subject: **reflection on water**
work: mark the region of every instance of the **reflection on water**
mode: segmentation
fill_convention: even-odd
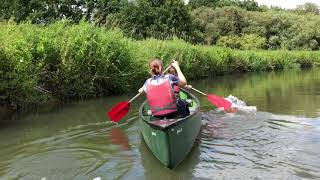
[[[122,128],[116,127],[112,127],[111,130],[110,134],[111,136],[110,135],[111,143],[114,144],[118,145],[120,146],[122,150],[130,150],[130,146],[128,142],[128,138],[125,134],[121,129]]]
[[[247,104],[257,106],[259,112],[249,114],[245,113],[227,114],[214,110],[204,97],[198,96],[202,103],[202,119],[203,125],[199,138],[192,151],[178,167],[172,170],[166,168],[156,159],[143,141],[139,129],[139,120],[137,116],[137,111],[143,98],[138,99],[131,107],[129,115],[118,125],[113,124],[106,119],[105,112],[113,105],[122,100],[129,99],[131,95],[79,102],[50,110],[39,109],[26,115],[16,115],[13,120],[0,126],[0,173],[1,179],[40,179],[44,177],[48,179],[92,179],[96,177],[103,179],[196,179],[200,178],[211,179],[320,179],[320,169],[320,75],[317,69],[306,71],[297,71],[277,72],[239,75],[220,77],[210,80],[192,82],[193,86],[204,91],[226,96],[231,94],[245,100]]]

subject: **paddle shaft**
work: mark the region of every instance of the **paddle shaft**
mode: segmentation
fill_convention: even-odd
[[[129,100],[129,104],[130,103],[140,96],[142,93],[138,92],[140,93],[136,94],[133,98]],[[170,69],[171,65],[170,66],[166,68],[163,72],[164,73]]]
[[[205,96],[206,96],[208,95],[204,93],[199,90],[196,89],[192,87],[191,89]]]
[[[129,102],[130,103],[141,95],[140,91],[139,93],[134,96]]]

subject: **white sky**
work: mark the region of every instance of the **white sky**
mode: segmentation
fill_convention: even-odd
[[[319,7],[320,5],[320,0],[254,0],[260,5],[265,5],[269,6],[273,5],[275,6],[279,6],[283,8],[291,9],[296,8],[297,5],[301,5],[306,3],[309,2],[316,3]]]
[[[297,5],[301,5],[306,3],[309,2],[316,3],[319,7],[320,5],[320,0],[254,0],[260,5],[266,5],[270,7],[271,5],[278,6],[282,7],[283,8],[291,9],[296,8]],[[187,2],[190,0],[185,0],[183,1]]]

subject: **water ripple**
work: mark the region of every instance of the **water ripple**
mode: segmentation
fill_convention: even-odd
[[[239,177],[240,172],[244,171],[261,175],[252,177],[269,178],[269,175],[277,169],[284,171],[283,177],[278,173],[270,176],[277,179],[284,177],[293,177],[292,172],[298,177],[306,178],[318,178],[320,169],[319,164],[320,155],[318,151],[311,149],[317,146],[320,148],[320,136],[314,137],[315,133],[319,133],[318,119],[280,115],[276,115],[271,113],[259,112],[254,115],[236,114],[229,115],[213,111],[209,111],[202,114],[203,122],[203,126],[201,136],[201,142],[200,146],[201,152],[200,156],[202,161],[197,165],[196,175],[200,177],[211,177],[206,172],[213,174],[217,173],[222,175],[218,177]],[[233,172],[229,174],[232,168]],[[264,175],[268,172],[268,176]]]
[[[62,179],[67,173],[69,178],[84,177],[89,177],[105,168],[117,170],[121,167],[123,170],[130,169],[133,164],[134,154],[130,151],[124,151],[119,147],[123,144],[111,144],[114,143],[118,143],[117,139],[109,144],[109,132],[116,127],[110,127],[109,123],[102,122],[100,123],[90,123],[86,125],[81,125],[70,128],[57,133],[56,135],[39,139],[24,143],[18,146],[12,146],[6,150],[7,157],[1,157],[2,162],[0,169],[1,172],[5,172],[7,178],[36,178],[47,177]],[[126,147],[130,147],[127,138],[125,142],[120,143],[126,143]],[[112,173],[116,176],[122,176],[122,173],[115,175],[118,173]],[[126,126],[126,123],[125,123],[117,127]],[[118,128],[118,132],[123,133]],[[118,172],[123,172],[122,170]]]
[[[135,116],[117,125],[106,122],[91,123],[69,127],[57,132],[51,136],[38,138],[11,146],[3,146],[2,152],[7,155],[0,157],[1,164],[0,169],[4,179],[39,179],[43,177],[50,179],[91,179],[98,176],[104,179],[125,179],[129,177],[133,179],[151,179],[162,176],[186,179],[195,178],[225,179],[261,179],[320,178],[319,170],[320,148],[320,122],[318,118],[309,118],[275,114],[264,112],[258,112],[254,114],[227,114],[215,111],[202,112],[203,126],[197,142],[193,150],[183,163],[173,171],[167,169],[162,166],[142,141],[139,129],[137,116]]]

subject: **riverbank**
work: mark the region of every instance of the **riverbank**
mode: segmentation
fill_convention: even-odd
[[[63,101],[89,98],[119,94],[136,90],[144,81],[148,75],[147,64],[149,58],[156,57],[161,58],[167,66],[172,59],[178,60],[188,80],[239,72],[263,71],[316,66],[320,64],[320,51],[287,51],[283,50],[271,51],[260,50],[256,51],[244,51],[208,46],[190,44],[178,39],[164,41],[152,39],[138,41],[124,37],[120,30],[109,30],[83,22],[78,25],[71,25],[67,22],[62,21],[46,26],[42,26],[29,24],[1,23],[0,32],[1,102],[1,106],[16,110],[28,108],[41,104],[45,104],[54,100]],[[34,87],[41,87],[51,93],[41,92]]]

